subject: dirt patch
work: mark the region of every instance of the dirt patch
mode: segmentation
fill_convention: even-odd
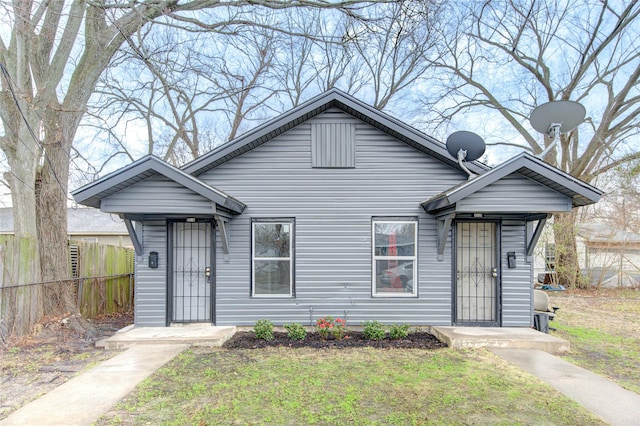
[[[107,351],[95,348],[95,342],[113,334],[118,330],[133,322],[132,312],[115,315],[107,315],[90,321],[91,327],[86,333],[80,333],[69,325],[69,317],[50,318],[36,326],[34,334],[10,341],[6,346],[0,346],[0,415],[0,419],[4,419],[11,413],[27,403],[50,391],[86,369],[115,355],[116,351]]]
[[[400,339],[394,339],[386,338],[382,340],[372,340],[365,338],[363,332],[349,332],[347,337],[339,340],[331,339],[325,340],[321,338],[319,334],[314,332],[308,333],[304,340],[292,340],[287,337],[287,333],[283,332],[274,332],[274,339],[268,341],[261,339],[255,337],[255,333],[251,332],[238,332],[222,346],[228,349],[255,349],[271,347],[314,348],[318,349],[331,348],[356,348],[363,347],[386,348],[413,349],[437,349],[446,347],[446,344],[442,343],[434,336],[428,332],[420,331],[409,334],[408,338]]]

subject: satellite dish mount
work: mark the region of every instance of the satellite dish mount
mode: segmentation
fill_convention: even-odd
[[[584,120],[586,113],[584,106],[577,102],[571,101],[550,101],[535,108],[530,117],[530,123],[535,130],[546,135],[552,139],[551,143],[539,154],[535,157],[542,159],[552,150],[560,139],[561,133],[567,133],[574,129]]]
[[[469,170],[464,163],[466,161],[474,161],[481,157],[485,151],[485,144],[482,138],[478,135],[472,132],[466,131],[458,131],[453,133],[447,138],[446,147],[450,155],[457,160],[459,165],[469,176],[469,180],[470,180],[478,176]]]

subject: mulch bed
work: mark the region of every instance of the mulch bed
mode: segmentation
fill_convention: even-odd
[[[366,339],[362,332],[349,332],[348,337],[340,340],[329,339],[324,341],[316,332],[309,332],[304,340],[292,340],[288,338],[286,332],[274,332],[274,339],[269,341],[256,338],[254,332],[249,331],[247,332],[238,332],[222,346],[226,349],[256,349],[272,347],[313,348],[321,349],[330,348],[358,348],[362,347],[385,348],[418,349],[437,349],[446,347],[447,345],[441,342],[434,336],[428,332],[420,331],[412,333],[405,339],[393,339],[387,338],[377,341]]]

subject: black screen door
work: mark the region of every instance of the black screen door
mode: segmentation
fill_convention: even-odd
[[[455,324],[460,325],[499,325],[498,313],[499,301],[498,281],[497,230],[497,222],[457,222],[455,230],[456,234],[455,259],[455,286],[454,290],[455,298]]]
[[[184,323],[197,322],[211,322],[213,306],[212,295],[212,260],[211,245],[212,239],[211,234],[212,228],[211,223],[191,223],[175,222],[173,226],[173,256],[171,306],[171,321]]]

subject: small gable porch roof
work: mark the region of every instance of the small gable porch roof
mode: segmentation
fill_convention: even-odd
[[[474,217],[479,214],[484,218],[497,218],[518,217],[529,222],[539,221],[533,233],[527,232],[527,242],[526,255],[530,260],[547,218],[553,213],[567,212],[576,207],[596,203],[603,193],[598,189],[573,177],[533,156],[524,152],[481,175],[453,187],[421,203],[426,212],[437,217],[437,233],[438,259],[442,259],[448,234],[454,219]]]
[[[570,204],[562,211],[568,211],[573,207],[578,207],[596,203],[604,192],[550,165],[528,153],[523,152],[502,164],[475,178],[462,183],[421,203],[421,205],[427,213],[436,214],[443,211],[455,211],[463,200],[497,182],[515,174],[522,176],[568,198]],[[556,213],[558,209],[550,208],[541,203],[538,212],[528,212],[531,213]],[[503,206],[506,211],[514,211],[510,206]]]
[[[108,197],[133,186],[150,178],[162,177],[174,182],[178,185],[203,197],[231,214],[240,214],[246,206],[242,202],[171,165],[152,155],[148,155],[96,181],[82,187],[72,192],[74,199],[80,204],[96,208],[101,208],[102,200]],[[125,215],[132,212],[122,211],[112,213],[120,213]],[[158,198],[163,197],[159,192]],[[171,213],[168,209],[166,213]]]

